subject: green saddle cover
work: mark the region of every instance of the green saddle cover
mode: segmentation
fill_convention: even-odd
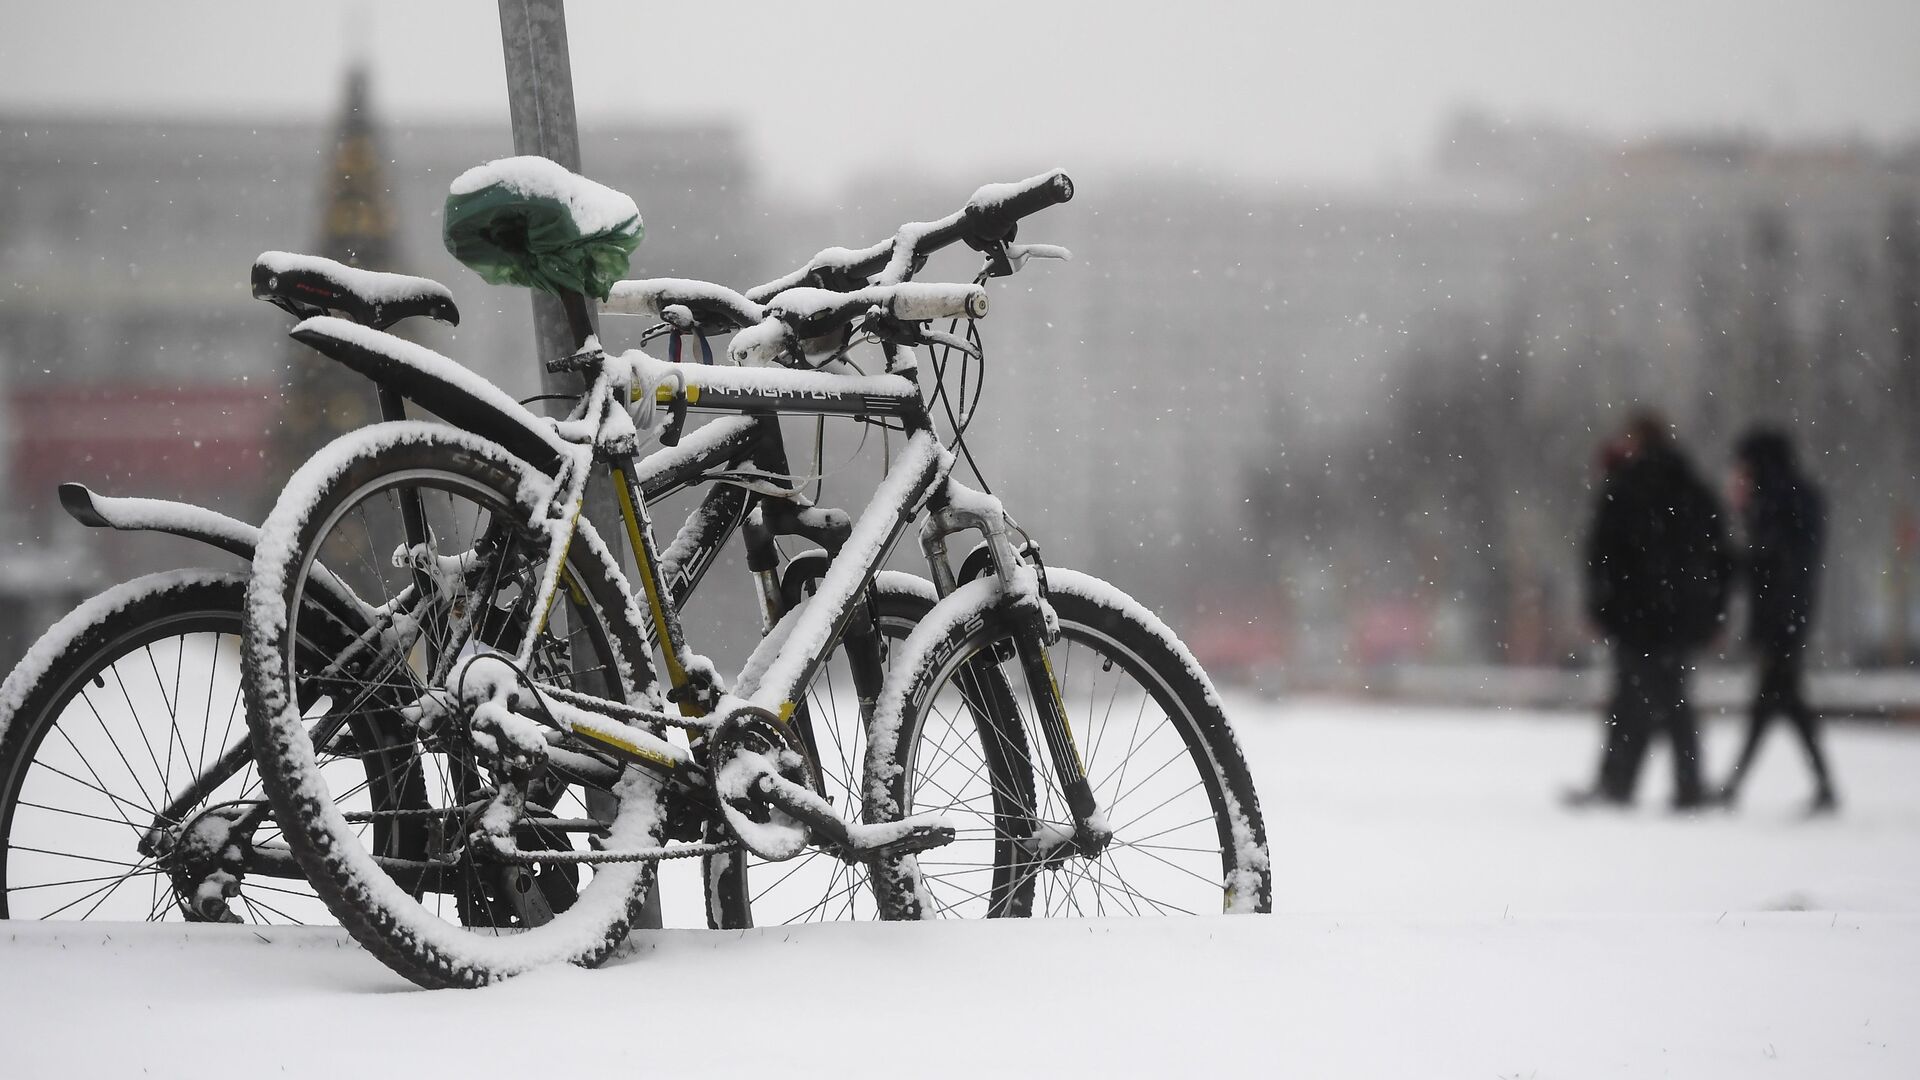
[[[517,157],[498,160],[469,170],[454,181],[445,204],[443,238],[447,251],[490,283],[532,287],[556,294],[570,291],[605,300],[613,284],[627,273],[630,258],[643,236],[643,223],[636,207],[629,197],[571,172],[543,157]]]

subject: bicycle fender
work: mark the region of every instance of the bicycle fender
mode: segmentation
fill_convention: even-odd
[[[94,493],[83,484],[70,482],[59,485],[58,496],[63,509],[80,524],[93,528],[110,528],[121,531],[156,531],[195,540],[250,562],[260,536],[257,527],[213,510],[188,503],[158,499],[102,496]]]
[[[386,386],[452,425],[490,439],[532,466],[552,476],[572,449],[555,433],[550,423],[480,376],[451,359],[415,343],[332,316],[318,316],[304,320],[290,331],[290,337],[377,383]]]
[[[248,563],[252,562],[261,531],[255,526],[207,508],[178,501],[133,497],[113,497],[96,494],[81,483],[70,482],[59,485],[58,494],[63,509],[80,524],[92,528],[109,528],[119,531],[153,531],[190,539],[228,553]],[[360,610],[351,590],[338,583],[323,565],[319,582],[331,595],[334,612],[342,615]]]

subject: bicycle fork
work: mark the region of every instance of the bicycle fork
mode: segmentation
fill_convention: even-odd
[[[1013,544],[1011,520],[995,498],[965,487],[948,477],[946,505],[930,510],[920,536],[938,594],[944,597],[959,586],[949,561],[946,537],[957,532],[975,530],[982,534],[988,561],[1006,592],[1007,610],[1014,624],[1013,649],[1031,695],[1038,723],[1074,823],[1072,837],[1044,836],[1037,826],[1031,839],[1035,857],[1043,863],[1071,854],[1096,857],[1111,841],[1111,828],[1092,791],[1047,650],[1060,634],[1036,567],[1025,561]],[[1020,714],[1012,688],[975,673],[973,695],[987,712],[989,724],[1018,723]],[[994,709],[995,699],[1003,699],[1004,708]]]

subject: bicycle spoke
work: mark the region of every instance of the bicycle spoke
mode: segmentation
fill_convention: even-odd
[[[174,823],[163,818],[150,808],[132,803],[98,785],[88,783],[44,761],[35,761],[35,767],[52,773],[81,786],[97,792],[107,798],[117,812],[122,804],[142,814],[150,814],[168,824]],[[122,821],[130,827],[144,833],[146,829],[127,818],[122,814]],[[82,765],[88,764],[83,756]]]
[[[123,818],[114,819],[67,808],[54,807],[22,799],[15,804],[19,807],[28,808],[115,825],[125,825],[141,836],[148,830],[142,829]]]
[[[82,689],[81,698],[112,747],[138,792],[146,803],[144,809],[150,813],[157,813],[157,809],[148,798],[144,783],[139,779],[127,757],[113,734],[111,727],[100,714],[86,690]],[[87,768],[101,786],[101,790],[105,791],[105,783],[92,768],[90,760],[66,732],[63,724],[56,722],[54,728]]]
[[[146,867],[139,867],[119,876],[109,884],[100,887],[58,908],[38,917],[42,921],[50,919],[104,892],[110,893],[132,878],[144,874],[157,876],[157,869],[148,863]]]

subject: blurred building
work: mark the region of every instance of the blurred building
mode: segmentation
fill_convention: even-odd
[[[184,498],[255,520],[283,478],[270,457],[292,364],[327,362],[284,343],[288,317],[248,293],[248,268],[262,250],[317,251],[340,164],[337,123],[0,115],[0,411],[0,595],[0,662],[30,639],[76,595],[147,570],[221,558],[152,538],[97,533],[68,522],[52,496],[55,483],[74,479],[105,493]],[[439,243],[439,211],[448,182],[471,165],[513,152],[508,124],[384,123],[376,100],[367,121],[378,137],[382,193],[393,215],[390,255],[366,266],[426,275],[450,285],[462,307],[461,327],[418,326],[409,332],[520,395],[538,391],[528,297],[521,291],[489,287],[452,260]],[[748,164],[737,131],[723,124],[593,124],[581,132],[585,171],[636,198],[648,224],[633,270],[740,281],[762,268]]]
[[[1914,155],[1870,146],[1695,136],[1622,142],[1555,125],[1514,126],[1467,114],[1443,132],[1430,170],[1372,190],[1330,191],[1185,174],[1076,170],[1077,200],[1028,221],[1021,238],[1071,247],[1073,264],[1035,263],[996,290],[985,324],[988,376],[970,443],[994,487],[1055,560],[1114,578],[1164,613],[1226,669],[1285,668],[1309,682],[1399,662],[1556,664],[1589,654],[1591,638],[1580,609],[1580,540],[1589,510],[1592,453],[1632,403],[1666,408],[1717,483],[1736,430],[1758,419],[1794,424],[1838,511],[1822,645],[1831,663],[1875,660],[1890,632],[1897,482],[1899,340],[1889,216],[1920,179]],[[817,227],[843,244],[871,242],[905,219],[937,217],[961,203],[966,188],[887,175],[848,191]],[[966,277],[976,261],[970,252],[935,262],[930,275]],[[814,240],[776,261],[798,261],[824,241]]]

